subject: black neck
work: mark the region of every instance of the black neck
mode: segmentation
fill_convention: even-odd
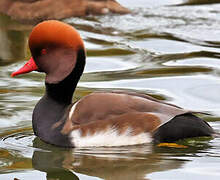
[[[77,84],[83,71],[85,63],[85,55],[84,50],[78,51],[77,61],[75,67],[71,73],[62,81],[56,84],[52,84],[46,83],[46,92],[45,94],[35,107],[32,119],[33,123],[33,127],[35,135],[39,136],[43,140],[51,144],[63,146],[71,146],[68,136],[61,134],[62,128],[68,116],[68,108],[72,101],[72,97]],[[54,126],[57,122],[58,126]]]
[[[61,103],[67,104],[71,104],[72,100],[72,97],[78,82],[82,73],[84,69],[85,63],[85,54],[84,50],[79,50],[77,55],[77,59],[76,64],[74,69],[65,79],[60,82],[56,84],[53,84],[45,83],[46,87],[46,95],[58,102]]]

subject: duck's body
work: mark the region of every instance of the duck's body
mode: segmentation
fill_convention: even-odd
[[[141,144],[148,143],[152,141],[159,142],[171,142],[188,137],[205,136],[211,136],[213,132],[212,128],[203,120],[195,116],[189,111],[180,108],[176,106],[159,101],[149,96],[132,92],[115,91],[111,92],[98,92],[87,95],[77,102],[72,104],[72,96],[84,68],[85,62],[85,52],[83,43],[78,33],[70,26],[57,21],[47,21],[38,25],[32,32],[29,40],[29,44],[33,57],[28,64],[13,74],[13,76],[34,70],[42,71],[46,73],[46,93],[37,104],[33,113],[33,125],[34,133],[44,141],[55,145],[67,147],[109,146],[119,146]],[[62,32],[61,36],[57,38],[57,34]]]

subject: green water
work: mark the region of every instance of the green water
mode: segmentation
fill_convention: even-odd
[[[121,16],[110,15],[98,17],[72,18],[63,20],[75,27],[83,37],[87,50],[87,62],[84,74],[79,83],[74,96],[74,101],[94,91],[100,90],[121,89],[142,92],[167,102],[173,103],[186,109],[207,112],[211,115],[202,115],[216,131],[220,133],[220,5],[217,0],[213,1],[199,0],[161,0],[155,1],[151,0],[119,0],[123,5],[132,9],[133,14]],[[10,74],[19,67],[31,56],[27,46],[27,39],[32,26],[19,24],[0,14],[0,145],[0,180],[12,180],[16,178],[23,180],[59,180],[80,179],[91,180],[95,179],[128,180],[144,179],[153,180],[218,180],[220,176],[220,138],[201,138],[185,140],[178,143],[189,146],[186,148],[174,148],[156,147],[151,144],[138,146],[109,148],[62,149],[44,143],[34,136],[31,127],[32,110],[44,91],[44,74],[32,73],[20,76],[16,78],[11,78]]]

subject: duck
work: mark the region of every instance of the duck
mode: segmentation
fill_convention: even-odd
[[[102,147],[125,146],[152,143],[175,142],[180,139],[203,136],[213,136],[214,132],[213,128],[204,120],[196,116],[193,111],[187,110],[171,104],[156,99],[143,93],[121,90],[94,92],[83,97],[74,103],[72,102],[73,94],[83,72],[86,61],[86,51],[84,43],[78,31],[72,26],[63,22],[55,20],[48,20],[40,23],[35,26],[30,34],[28,43],[32,56],[24,66],[11,74],[12,77],[34,71],[46,74],[45,79],[45,92],[43,96],[36,105],[33,111],[32,122],[34,134],[47,143],[63,147]]]
[[[59,0],[53,1],[55,0],[0,0],[0,12],[9,16],[13,19],[22,23],[31,24],[35,24],[40,22],[44,20],[53,19],[59,20],[72,17],[80,17],[90,15],[104,15],[109,13],[120,14],[127,14],[131,11],[125,7],[124,7],[114,0]]]

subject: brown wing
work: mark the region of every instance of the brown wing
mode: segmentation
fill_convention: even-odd
[[[148,115],[152,115],[158,118],[161,124],[165,123],[177,115],[183,114],[189,111],[187,111],[175,106],[165,103],[163,103],[153,98],[146,95],[141,94],[124,92],[120,91],[121,92],[98,92],[92,93],[84,97],[80,100],[74,104],[74,109],[72,106],[72,112],[70,111],[69,117],[64,128],[68,129],[74,126],[90,123],[96,121],[106,121],[110,119],[115,119],[120,116],[124,114],[133,113],[147,113]],[[133,118],[134,122],[136,118]],[[149,119],[146,121],[150,121]]]
[[[159,103],[164,104],[175,107],[181,109],[182,109],[182,108],[176,105],[162,101],[159,100],[148,95],[142,93],[132,92],[125,91],[121,90],[115,90],[110,92],[114,93],[125,94],[126,94],[134,96],[136,96],[151,100]],[[207,115],[211,115],[210,113],[202,111],[197,111],[185,110],[185,112],[196,113]]]
[[[126,94],[128,95],[140,97],[150,100],[160,103],[172,106],[178,108],[182,109],[182,108],[176,105],[172,104],[162,101],[159,100],[153,97],[142,93],[132,92],[120,90],[115,90],[113,91],[109,91],[112,93],[122,94]]]

